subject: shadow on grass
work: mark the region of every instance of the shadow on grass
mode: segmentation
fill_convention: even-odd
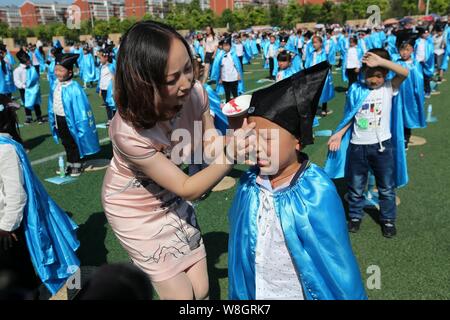
[[[343,204],[347,220],[349,219],[348,212],[349,212],[349,208],[348,203],[345,199],[345,196],[347,192],[347,184],[345,178],[342,178],[338,179],[334,179],[333,181],[336,187]],[[380,214],[379,210],[374,207],[365,207],[364,211],[376,224],[380,224],[379,218]]]
[[[92,214],[91,214],[85,223],[80,225],[77,233],[80,244],[77,254],[82,266],[99,266],[107,263],[107,256],[108,252],[105,246],[105,240],[107,232],[106,226],[107,222],[106,218],[103,212],[97,212]]]
[[[210,289],[209,292],[209,296],[211,300],[220,300],[220,296],[221,290],[219,282],[219,279],[228,278],[228,268],[217,268],[216,265],[219,261],[220,256],[228,251],[228,233],[222,232],[210,232],[203,235],[203,239],[205,246],[207,254],[207,260],[209,280]]]
[[[31,150],[37,147],[45,141],[48,138],[52,136],[50,134],[46,134],[44,135],[43,135],[29,139],[24,142],[24,145],[25,149]]]
[[[335,91],[340,93],[345,92],[348,90],[346,87],[338,86],[336,88],[335,86]]]

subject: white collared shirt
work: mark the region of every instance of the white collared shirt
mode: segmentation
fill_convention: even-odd
[[[267,176],[259,176],[257,182],[260,186],[260,206],[258,211],[257,224],[258,231],[257,238],[255,264],[255,278],[256,294],[255,296],[257,300],[304,300],[303,289],[285,241],[284,235],[279,218],[276,213],[273,200],[273,193],[287,188],[291,184],[289,182],[273,190],[270,182]]]
[[[24,186],[23,172],[21,167],[19,158],[14,147],[9,144],[2,144],[0,147],[0,230],[11,232],[19,228],[23,218],[23,213],[27,199],[27,195]],[[10,137],[8,134],[0,133],[3,136]]]
[[[222,60],[221,69],[221,80],[227,82],[231,82],[238,81],[238,72],[231,56],[231,52],[227,53],[226,52]]]
[[[113,76],[109,69],[108,64],[104,64],[106,65],[102,65],[101,69],[100,84],[100,90],[108,90],[109,85],[112,80]]]
[[[24,89],[26,88],[27,72],[26,68],[27,66],[25,64],[21,64],[14,70],[13,74],[14,82],[15,86],[19,89]]]
[[[53,110],[55,115],[60,116],[65,116],[64,105],[63,106],[62,93],[62,88],[70,84],[72,80],[60,83],[58,80],[53,94]]]
[[[424,61],[426,57],[425,56],[425,50],[426,40],[422,38],[419,41],[416,52],[416,59],[419,63],[420,62]]]
[[[347,63],[346,68],[349,69],[359,68],[361,67],[361,63],[358,58],[358,54],[357,49],[356,47],[351,47],[348,49],[347,56]]]

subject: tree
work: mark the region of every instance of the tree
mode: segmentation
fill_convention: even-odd
[[[429,6],[430,13],[435,13],[439,15],[444,15],[448,13],[449,13],[450,7],[450,3],[447,1],[449,0],[432,0],[434,1],[430,1],[430,8]]]
[[[290,27],[294,27],[296,24],[301,22],[302,20],[303,13],[303,9],[296,0],[289,0],[288,4],[284,11],[283,21],[283,25]]]
[[[229,27],[233,32],[235,29],[236,20],[235,22],[235,16],[231,10],[229,9],[225,9],[222,13],[222,14],[218,20],[219,22],[219,26],[224,27],[226,27],[228,24],[229,26]]]
[[[278,5],[275,0],[271,0],[269,4],[269,8],[270,24],[273,26],[278,26],[282,25],[283,19],[283,11]]]
[[[322,6],[320,11],[320,15],[319,22],[326,23],[334,23],[335,21],[335,17],[333,16],[334,8],[334,3],[330,1],[325,1]]]
[[[9,27],[7,23],[0,21],[0,37],[5,38],[3,37],[8,37],[8,31]]]

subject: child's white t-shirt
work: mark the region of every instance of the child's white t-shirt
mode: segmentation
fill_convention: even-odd
[[[398,90],[394,90],[392,87],[391,81],[387,81],[379,88],[372,90],[362,104],[362,106],[355,115],[351,143],[358,145],[367,145],[382,142],[391,138],[391,127],[390,129],[391,120],[392,100],[394,96],[398,94]]]

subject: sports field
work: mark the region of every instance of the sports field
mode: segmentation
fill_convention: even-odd
[[[407,152],[410,183],[396,193],[401,202],[398,208],[397,237],[393,239],[384,238],[376,221],[376,210],[368,211],[359,233],[350,235],[365,283],[378,266],[381,274],[381,287],[367,290],[370,299],[450,299],[450,216],[449,212],[450,204],[450,126],[447,122],[450,118],[450,80],[439,84],[440,95],[432,95],[425,103],[433,105],[433,114],[439,120],[422,130],[413,130],[413,135],[425,138],[427,143],[421,146],[411,146]],[[44,182],[45,187],[54,199],[79,225],[78,235],[81,245],[78,254],[83,266],[97,266],[107,263],[128,261],[127,255],[118,242],[106,221],[101,204],[100,193],[105,170],[84,173],[75,183],[59,186]],[[215,299],[227,299],[227,252],[228,222],[227,215],[235,189],[222,192],[213,192],[204,200],[196,203],[198,217],[207,251],[210,282],[210,298]],[[48,124],[40,125],[35,123],[20,129],[36,173],[42,180],[54,176],[58,164],[56,155],[64,151],[62,145],[56,145],[51,136]],[[334,129],[341,117],[344,103],[346,86],[341,80],[340,74],[334,73],[336,96],[329,104],[332,114],[320,120],[320,126],[314,130]],[[269,74],[262,67],[260,59],[245,67],[245,81],[247,91],[269,84],[256,82]],[[308,146],[305,151],[313,162],[323,166],[327,150],[327,137],[317,137],[314,146]],[[101,106],[103,101],[93,89],[86,89],[98,124],[106,122],[106,111]],[[106,129],[98,129],[103,151],[91,158],[112,158],[112,152]],[[46,115],[48,84],[45,75],[41,75],[42,112]],[[231,176],[237,180],[246,168],[241,165],[232,171]],[[345,194],[345,187],[341,181],[335,181],[341,194]],[[19,110],[21,124],[24,120],[24,111]]]

